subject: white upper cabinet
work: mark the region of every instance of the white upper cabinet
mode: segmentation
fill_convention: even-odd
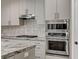
[[[52,20],[57,18],[58,19],[69,19],[70,17],[70,0],[2,0],[1,3],[1,24],[2,26],[17,25],[21,25],[22,24],[20,20],[19,19],[20,16],[26,14],[26,11],[27,9],[29,14],[34,14],[35,16],[35,20],[37,23],[38,24],[44,24],[45,22],[45,20]]]
[[[56,11],[56,0],[45,0],[45,18],[46,20],[50,20],[54,19],[55,15],[54,15]]]
[[[8,25],[9,21],[10,23],[9,18],[9,11],[10,9],[8,3],[10,1],[6,0],[2,0],[1,3],[1,25]],[[7,4],[7,8],[6,6]]]
[[[59,7],[57,7],[59,15],[59,19],[70,19],[70,11],[71,7],[70,9],[71,3],[70,5],[70,0],[57,0],[57,6]]]
[[[18,5],[19,7],[18,2],[18,0],[2,0],[1,11],[2,9],[1,14],[1,25],[4,26],[19,25],[19,10]]]
[[[18,0],[9,0],[9,5],[10,3],[9,8],[10,8],[9,15],[10,20],[11,24],[8,25],[19,25],[19,5]]]
[[[20,20],[19,19],[20,16],[26,14],[26,10],[28,10],[28,13],[31,14],[35,14],[35,0],[2,0],[1,3],[2,1],[1,5],[2,3],[1,7],[1,11],[2,9],[1,14],[1,18],[2,16],[1,21],[1,25],[4,26],[8,26],[21,25],[22,24]]]
[[[58,19],[69,19],[70,17],[70,0],[45,0],[45,17],[46,15],[45,19],[48,20],[52,20],[57,18]]]
[[[36,20],[38,24],[44,24],[45,18],[45,4],[44,0],[35,0],[35,12]]]

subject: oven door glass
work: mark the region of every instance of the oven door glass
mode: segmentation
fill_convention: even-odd
[[[66,51],[66,42],[64,41],[48,41],[49,46],[48,44],[49,47],[47,48],[50,50],[62,51]]]

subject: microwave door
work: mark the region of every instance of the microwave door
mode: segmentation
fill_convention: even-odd
[[[47,24],[47,28],[50,29],[50,24]]]
[[[63,25],[61,24],[56,24],[56,29],[63,29]]]
[[[55,29],[56,27],[56,25],[54,24],[47,24],[47,29]]]
[[[51,24],[51,29],[56,29],[56,24]]]
[[[67,29],[67,24],[63,24],[63,29]]]
[[[67,24],[56,24],[56,29],[67,29]]]

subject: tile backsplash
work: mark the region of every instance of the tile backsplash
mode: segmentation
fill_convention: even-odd
[[[1,28],[1,32],[3,32],[0,34],[10,36],[23,35],[38,35],[38,37],[45,37],[45,24],[37,24],[36,20],[26,20],[25,23],[25,25],[19,26],[6,26]]]

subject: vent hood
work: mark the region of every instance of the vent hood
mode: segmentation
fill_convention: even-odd
[[[25,20],[31,19],[35,19],[35,15],[31,14],[26,14],[28,15],[22,15],[18,18],[20,19]]]
[[[35,15],[33,14],[29,14],[28,11],[30,10],[26,9],[25,12],[26,13],[22,15],[18,18],[22,20],[34,19],[35,19]]]

